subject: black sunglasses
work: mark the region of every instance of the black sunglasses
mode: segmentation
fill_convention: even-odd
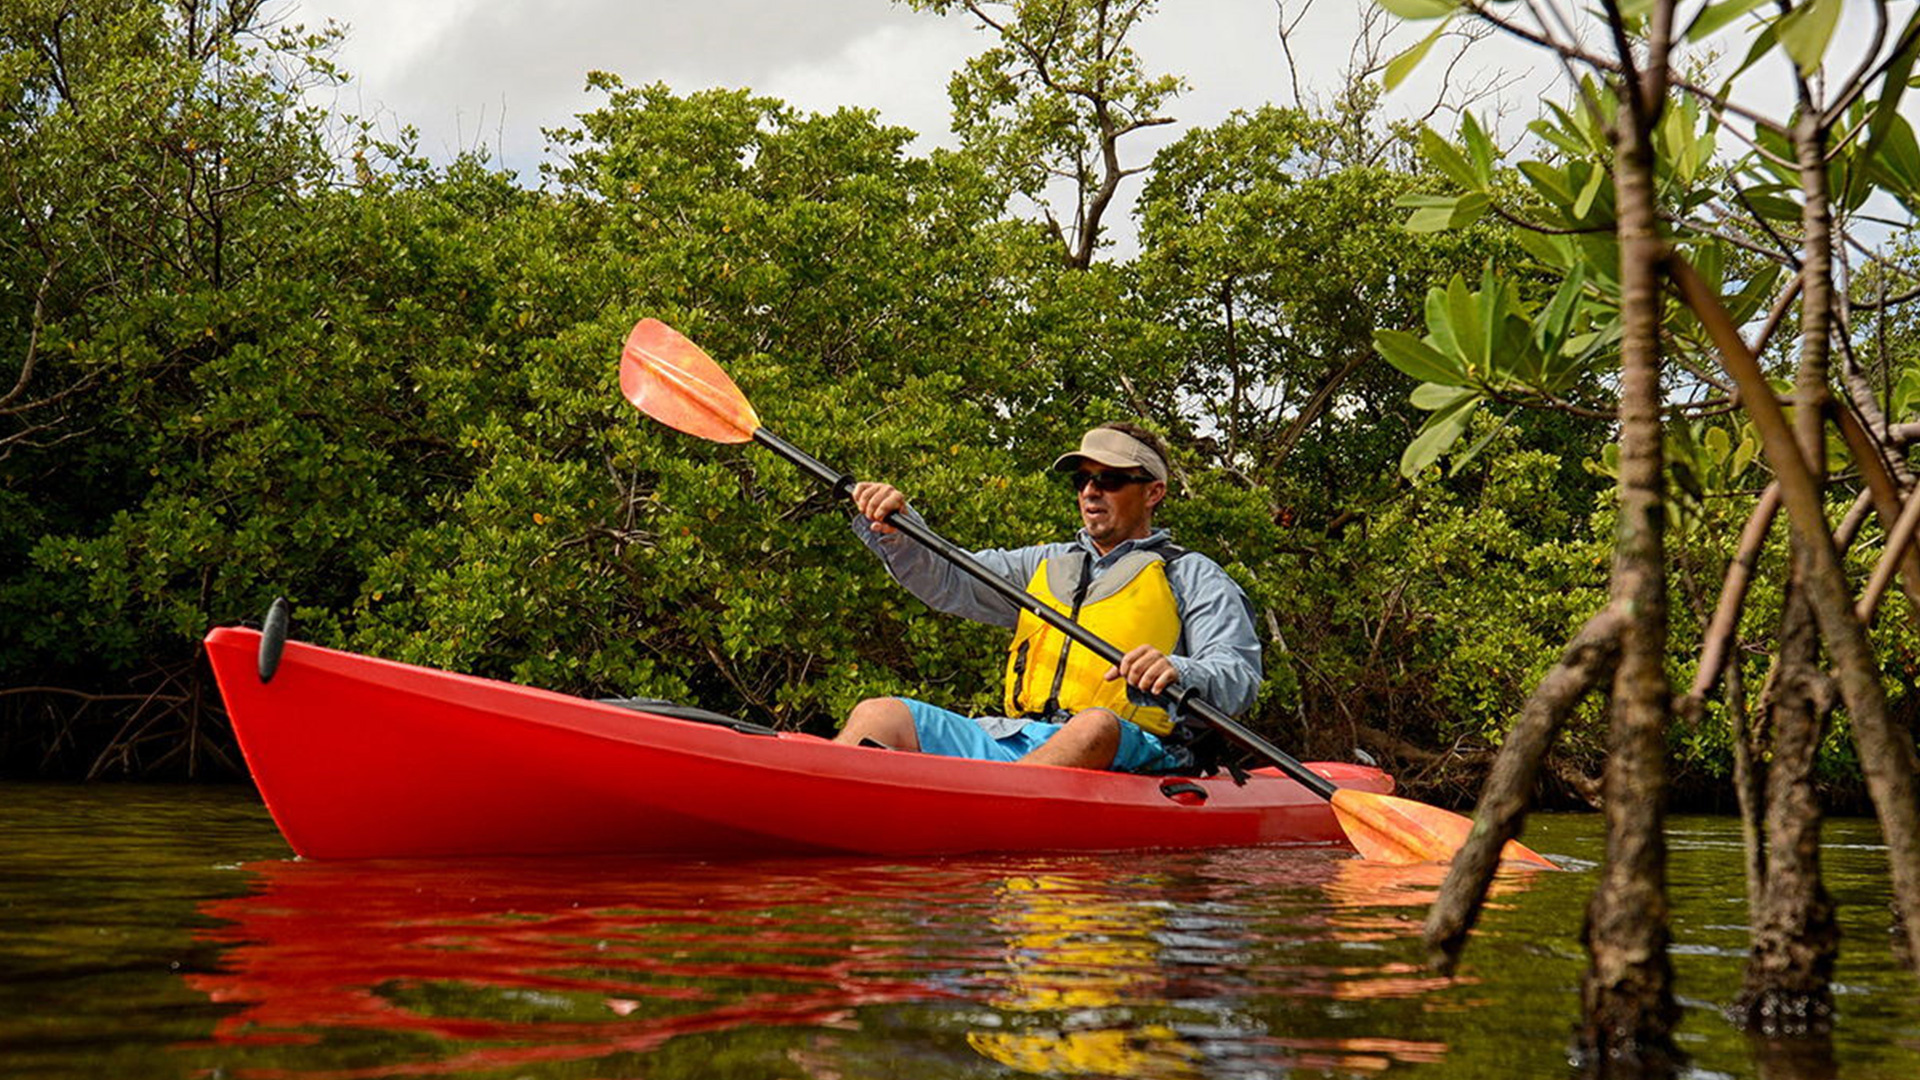
[[[1067,481],[1075,492],[1081,491],[1090,482],[1100,491],[1108,493],[1118,492],[1128,485],[1138,483],[1143,484],[1152,482],[1154,478],[1147,475],[1139,475],[1118,471],[1076,472],[1066,474]]]

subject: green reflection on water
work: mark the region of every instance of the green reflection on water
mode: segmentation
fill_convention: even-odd
[[[948,1078],[1028,1075],[1249,1078],[1288,1075],[1563,1076],[1584,958],[1576,941],[1592,873],[1543,874],[1505,880],[1457,981],[1437,980],[1420,965],[1418,926],[1438,873],[1376,866],[1327,852],[1253,851],[932,860],[907,865],[832,859],[715,865],[602,859],[328,864],[294,863],[250,791],[214,789],[0,785],[0,1073],[9,1076],[331,1076]],[[1811,1076],[1831,1069],[1870,1079],[1920,1075],[1920,1003],[1888,956],[1884,861],[1870,822],[1832,822],[1826,862],[1846,931],[1832,1059],[1793,1060],[1782,1049],[1752,1046],[1716,1012],[1738,985],[1746,942],[1738,831],[1725,819],[1681,818],[1673,826],[1676,963],[1688,1014],[1680,1038],[1702,1076]],[[1528,832],[1531,846],[1588,867],[1602,848],[1596,816],[1544,816]]]
[[[0,784],[0,1074],[11,1076],[187,1076],[196,1068],[169,1049],[184,1040],[205,1038],[224,1009],[186,987],[182,974],[214,970],[221,948],[195,938],[194,929],[212,924],[197,909],[209,898],[243,895],[250,877],[238,867],[245,860],[286,857],[288,851],[250,789]]]

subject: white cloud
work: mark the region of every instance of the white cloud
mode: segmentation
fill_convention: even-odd
[[[961,21],[936,18],[880,0],[705,0],[701,3],[621,0],[400,0],[294,0],[291,18],[315,25],[330,17],[350,26],[350,35],[337,60],[355,79],[339,106],[375,117],[390,131],[405,123],[419,128],[423,152],[439,159],[486,144],[512,169],[528,171],[542,156],[544,128],[562,125],[598,103],[583,90],[591,70],[608,70],[635,86],[661,80],[683,92],[710,87],[750,87],[819,111],[851,105],[879,108],[888,121],[944,136],[946,72],[979,43]]]
[[[949,74],[982,46],[977,36],[953,32],[956,28],[946,21],[927,19],[913,25],[883,24],[860,35],[826,59],[802,58],[772,71],[758,89],[805,110],[826,113],[844,106],[878,109],[884,122],[910,128],[921,136],[918,146],[951,145],[949,101],[946,88]]]
[[[543,157],[545,128],[564,125],[599,102],[583,91],[587,71],[607,69],[634,86],[660,80],[682,92],[711,87],[748,87],[816,112],[851,106],[877,109],[883,120],[921,133],[920,149],[950,141],[946,86],[951,73],[989,40],[965,15],[937,16],[883,0],[288,0],[289,18],[314,24],[331,16],[352,28],[338,61],[356,78],[336,103],[340,109],[372,118],[390,135],[403,123],[419,128],[422,150],[437,161],[486,145],[505,166],[527,176]],[[1295,103],[1294,84],[1276,26],[1304,14],[1291,44],[1303,95],[1325,103],[1338,90],[1351,64],[1361,14],[1373,0],[1166,0],[1130,39],[1149,70],[1184,75],[1191,89],[1167,109],[1179,122],[1138,134],[1125,149],[1125,164],[1140,165],[1189,126],[1217,124],[1235,109]],[[1560,69],[1545,51],[1501,35],[1477,45],[1454,77],[1483,80],[1500,70],[1521,78],[1507,93],[1508,130],[1533,116],[1539,98],[1565,96]],[[1393,117],[1423,114],[1440,92],[1447,65],[1438,49],[1413,77],[1385,101]],[[1768,69],[1749,78],[1770,112],[1785,113],[1783,71]],[[1866,19],[1850,5],[1834,50],[1839,57],[1866,37]],[[1425,24],[1396,27],[1387,56],[1424,34]],[[1738,53],[1741,42],[1732,39],[1721,51]]]

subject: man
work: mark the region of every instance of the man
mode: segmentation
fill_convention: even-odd
[[[1118,421],[1089,430],[1077,448],[1054,461],[1075,489],[1084,528],[1072,542],[973,553],[978,562],[1079,622],[1125,654],[1116,666],[1107,663],[884,522],[892,513],[912,514],[902,493],[883,482],[856,484],[854,529],[901,584],[938,611],[1015,629],[1006,672],[1005,716],[971,719],[927,703],[905,698],[868,698],[853,709],[836,741],[983,759],[1150,773],[1175,771],[1194,766],[1193,737],[1159,695],[1176,682],[1196,689],[1216,707],[1235,714],[1252,705],[1261,677],[1260,649],[1247,596],[1212,559],[1174,546],[1167,531],[1153,526],[1153,515],[1167,493],[1167,454],[1158,437],[1136,424]]]

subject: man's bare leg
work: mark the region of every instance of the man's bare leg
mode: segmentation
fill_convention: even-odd
[[[1042,764],[1094,769],[1107,769],[1112,765],[1120,745],[1120,721],[1117,715],[1105,709],[1096,708],[1083,711],[1070,718],[1053,737],[1020,759],[1023,763]]]
[[[854,707],[844,725],[834,738],[837,743],[858,745],[865,738],[896,750],[919,751],[920,747],[912,716],[904,702],[898,698],[874,698],[864,700]]]

